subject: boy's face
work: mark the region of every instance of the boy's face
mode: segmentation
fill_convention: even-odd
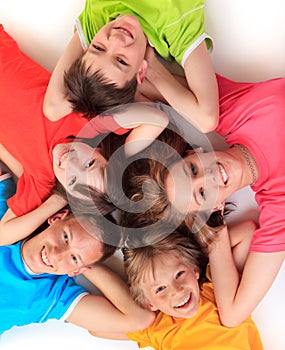
[[[182,259],[177,256],[170,253],[170,254],[164,257],[157,257],[154,261],[153,271],[146,272],[142,285],[144,293],[150,304],[150,309],[153,311],[159,310],[164,313],[177,318],[190,318],[197,314],[200,294],[198,281],[199,273],[195,271],[193,267],[185,264]]]
[[[140,24],[137,18],[131,15],[124,15],[114,20],[103,26],[93,39],[85,55],[84,59],[88,66],[92,66],[92,71],[99,71],[110,81],[115,83],[119,87],[125,86],[126,81],[130,80],[136,75],[139,84],[143,80],[147,65],[144,59],[146,50],[147,40],[143,32]]]
[[[66,274],[73,276],[83,272],[87,267],[102,257],[102,243],[85,230],[77,221],[74,217],[69,217],[65,221],[61,214],[57,214],[53,218],[48,228],[25,242],[22,248],[22,255],[26,265],[36,274],[47,273],[59,275]]]

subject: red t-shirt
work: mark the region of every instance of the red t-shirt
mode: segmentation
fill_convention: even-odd
[[[76,136],[89,121],[78,114],[72,113],[56,122],[49,121],[44,115],[42,110],[44,96],[50,77],[50,73],[24,54],[19,48],[15,40],[6,33],[2,25],[0,25],[0,114],[0,141],[11,154],[22,164],[24,172],[18,181],[16,194],[8,201],[8,205],[17,216],[23,215],[39,206],[50,195],[56,181],[53,169],[51,153],[54,146],[61,140],[71,135]],[[129,131],[120,127],[110,115],[103,117],[97,117],[90,123],[92,128],[88,136],[95,136],[100,133],[105,133],[113,131],[119,134]]]
[[[219,124],[216,130],[221,135],[226,137],[226,141],[230,146],[236,143],[240,143],[246,146],[252,153],[257,163],[259,171],[259,177],[252,189],[256,193],[255,197],[260,210],[259,227],[254,235],[251,247],[251,252],[276,252],[285,250],[285,152],[285,139],[284,135],[285,125],[285,78],[275,79],[261,82],[251,83],[234,82],[222,77],[218,76],[220,99],[220,117]]]

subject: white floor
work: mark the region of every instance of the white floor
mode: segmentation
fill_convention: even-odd
[[[207,31],[215,38],[215,45],[212,57],[217,72],[236,80],[260,80],[272,77],[285,75],[285,26],[284,22],[285,4],[284,0],[273,0],[269,2],[264,0],[205,0],[206,8],[205,15]],[[23,51],[50,70],[52,69],[60,54],[73,32],[73,21],[80,12],[84,4],[84,0],[0,0],[0,23],[3,23],[5,28],[18,42]],[[86,350],[102,349],[106,350],[117,349],[137,349],[136,344],[129,341],[111,341],[94,338],[85,331],[72,325],[51,321],[44,325],[32,325],[12,330],[3,334],[0,338],[0,348],[4,350],[13,350],[23,348],[34,350],[39,349],[63,349],[76,350],[81,347]],[[285,263],[270,291],[252,315],[258,326],[263,340],[265,350],[285,350],[284,322],[285,308]],[[247,188],[235,194],[232,198],[238,203],[239,209],[233,216],[231,220],[258,215],[251,191]],[[122,265],[120,259],[114,257],[111,264],[121,270]]]

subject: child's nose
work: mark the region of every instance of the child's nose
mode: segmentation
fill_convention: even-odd
[[[177,295],[179,292],[183,291],[183,286],[177,283],[173,283],[171,287],[171,292],[173,295]]]

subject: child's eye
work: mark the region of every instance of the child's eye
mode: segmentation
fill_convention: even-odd
[[[161,292],[165,289],[165,286],[162,286],[158,287],[155,291],[156,295],[157,294]]]
[[[76,177],[74,177],[70,179],[68,183],[68,186],[70,186],[74,185],[76,181]]]
[[[204,199],[202,200],[206,200],[205,190],[204,192],[203,188],[200,188],[199,192],[201,197]]]
[[[129,65],[121,58],[119,57],[118,56],[117,61],[121,64],[127,66]]]
[[[99,51],[103,51],[105,50],[101,47],[97,45],[94,44],[92,45],[95,50]]]
[[[78,258],[77,260],[76,256],[72,256],[72,260],[76,265],[78,262]]]
[[[65,232],[64,235],[64,242],[67,243],[68,243],[69,239],[67,234]]]
[[[92,160],[88,162],[87,161],[86,168],[88,168],[92,167],[92,166],[95,162],[95,160]]]
[[[179,271],[176,275],[176,279],[183,275],[185,271]]]
[[[193,175],[196,176],[198,173],[196,166],[192,163],[191,162],[190,168]]]

